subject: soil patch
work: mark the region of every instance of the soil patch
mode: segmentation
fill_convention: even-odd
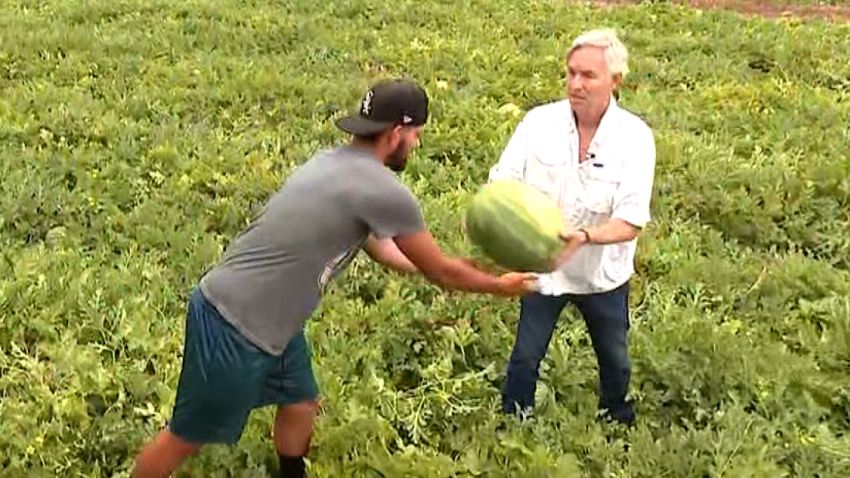
[[[761,16],[767,18],[790,17],[813,19],[823,19],[833,21],[850,21],[850,6],[814,5],[786,4],[774,1],[756,0],[680,0],[673,3],[684,5],[689,5],[695,8],[706,9],[717,9],[732,10],[745,15],[754,16]],[[596,0],[591,3],[607,6],[638,4],[640,0]]]

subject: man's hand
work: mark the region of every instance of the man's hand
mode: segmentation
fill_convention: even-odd
[[[529,273],[509,272],[499,276],[499,282],[501,291],[501,295],[508,296],[522,296],[536,291],[537,279],[535,274]]]
[[[589,242],[589,237],[585,230],[579,230],[564,234],[560,236],[565,245],[558,257],[555,260],[554,269],[558,268],[568,261],[581,246]]]

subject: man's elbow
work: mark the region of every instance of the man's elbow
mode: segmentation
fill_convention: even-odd
[[[371,235],[364,249],[368,256],[374,261],[385,266],[391,266],[393,263],[393,256],[389,239],[378,239]]]
[[[619,235],[623,241],[630,241],[636,239],[640,234],[642,230],[642,226],[623,219],[617,219],[620,224],[620,233]]]

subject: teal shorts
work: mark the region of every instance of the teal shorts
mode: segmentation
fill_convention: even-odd
[[[225,320],[196,287],[191,296],[187,313],[184,352],[176,399],[169,427],[172,433],[192,443],[216,443],[233,444],[238,441],[252,409],[268,405],[283,405],[318,399],[318,389],[311,365],[311,353],[303,329],[292,338],[281,356],[270,355],[255,346]]]

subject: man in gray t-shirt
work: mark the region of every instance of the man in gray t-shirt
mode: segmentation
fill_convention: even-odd
[[[187,313],[185,348],[173,413],[167,429],[160,432],[138,455],[133,477],[166,477],[205,443],[237,443],[251,409],[267,405],[277,405],[273,435],[283,477],[305,476],[303,458],[309,447],[318,394],[303,326],[318,305],[325,285],[348,265],[361,248],[377,261],[398,270],[421,273],[429,280],[446,288],[511,296],[532,292],[534,279],[532,274],[509,273],[496,277],[472,267],[465,261],[445,256],[427,230],[418,201],[391,171],[402,171],[428,117],[428,98],[423,89],[412,83],[400,80],[380,82],[369,89],[362,99],[358,113],[338,120],[338,127],[354,136],[350,144],[320,152],[292,173],[245,230],[229,245],[220,263],[205,274],[191,296]]]
[[[319,300],[320,293],[331,277],[343,269],[364,244],[371,232],[378,238],[404,236],[425,230],[422,215],[415,199],[390,170],[376,160],[367,149],[350,146],[344,146],[320,153],[293,173],[282,190],[273,196],[257,219],[233,242],[221,263],[204,277],[200,284],[203,294],[225,319],[260,349],[275,356],[281,354],[292,336],[299,331]]]

